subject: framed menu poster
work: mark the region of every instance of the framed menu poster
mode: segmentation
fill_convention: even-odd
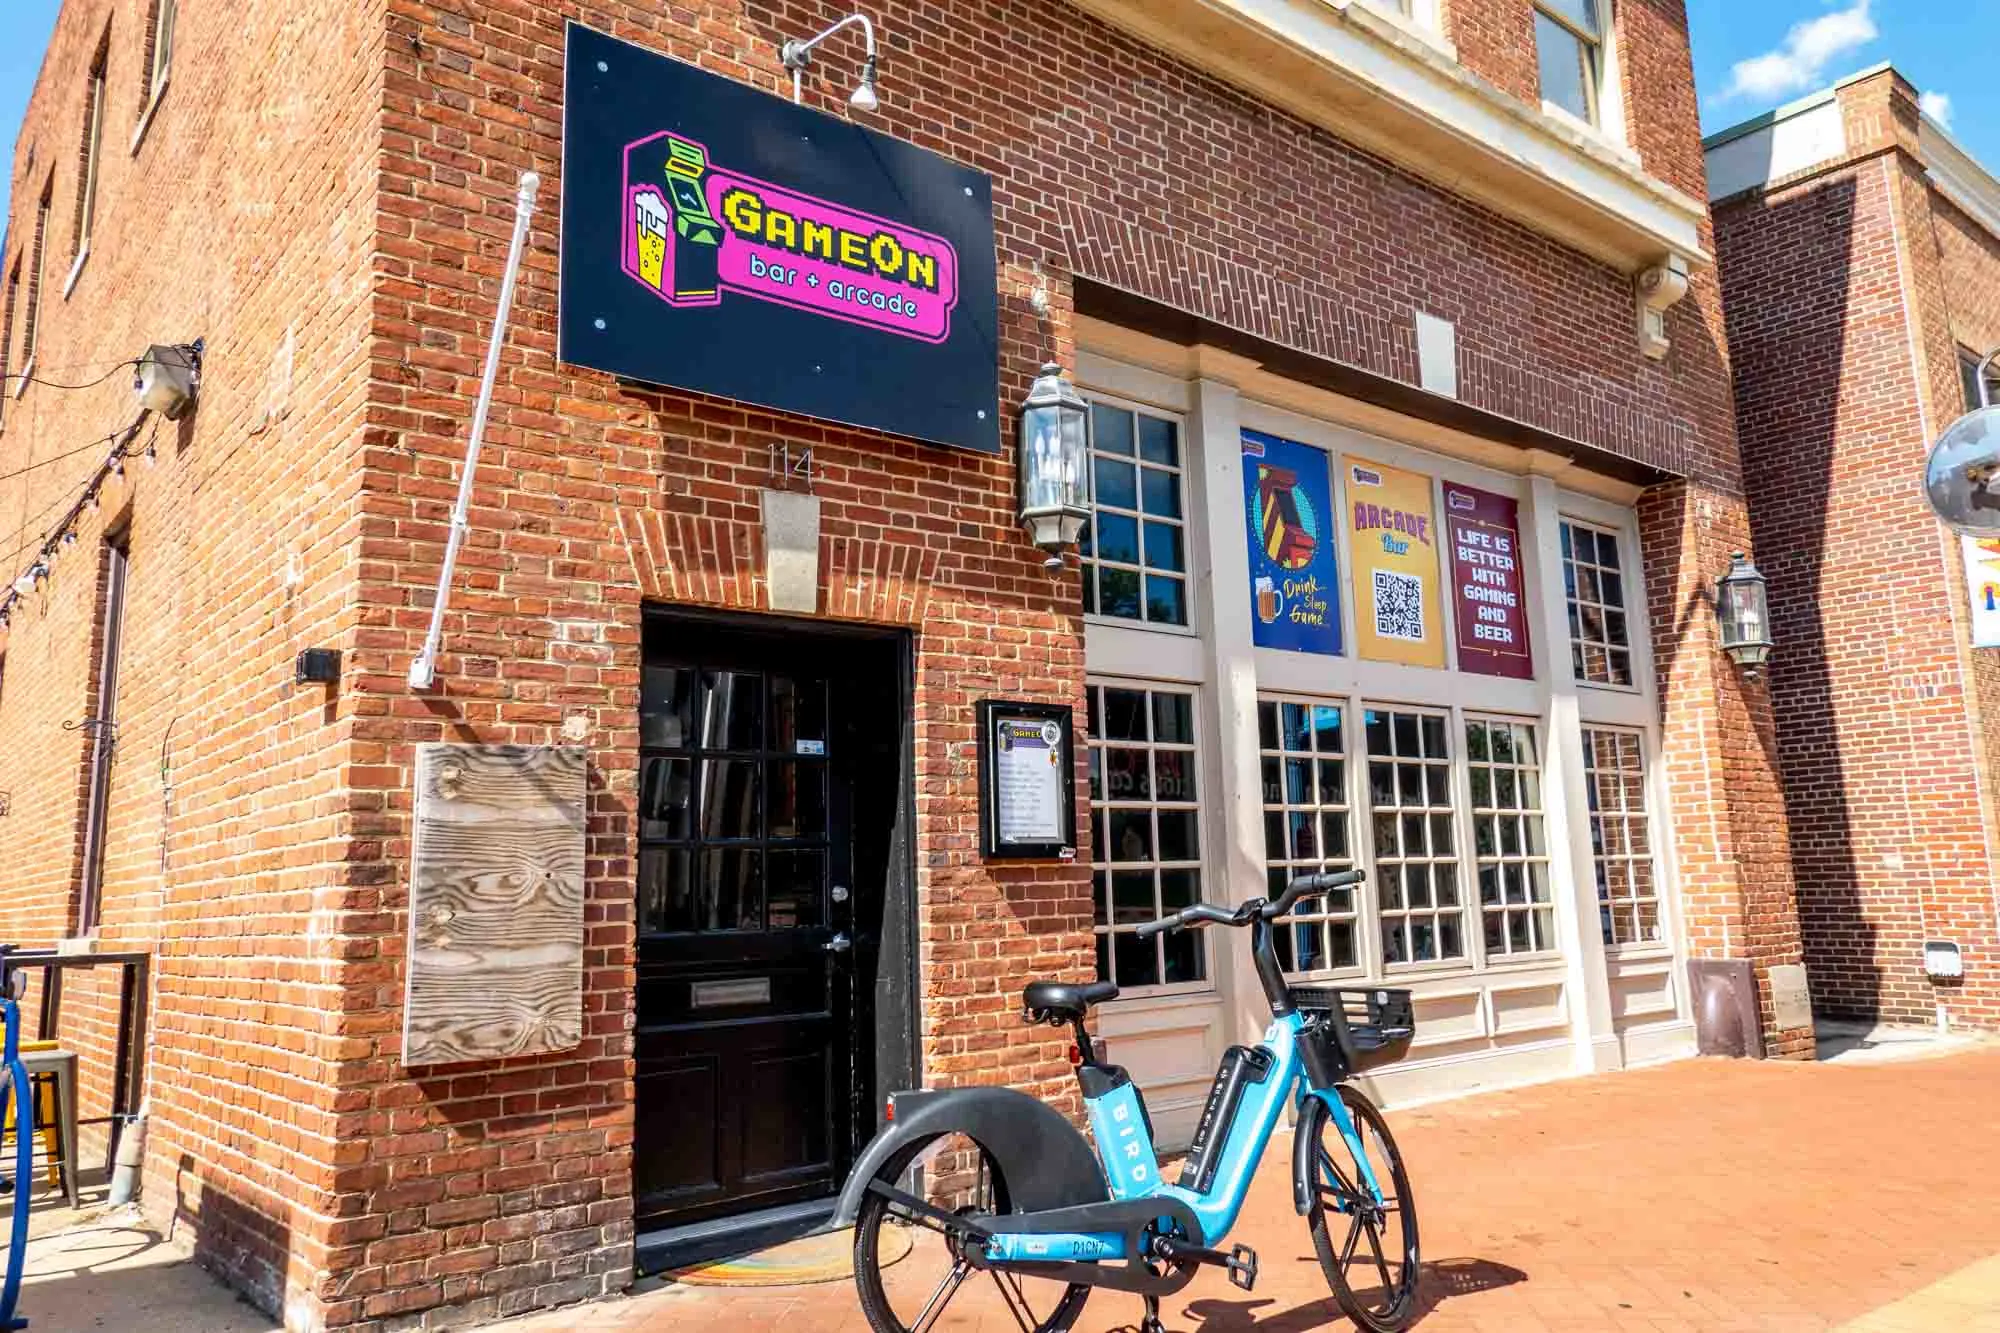
[[[981,853],[993,858],[1073,860],[1076,843],[1072,709],[1067,706],[987,699],[977,704]]]

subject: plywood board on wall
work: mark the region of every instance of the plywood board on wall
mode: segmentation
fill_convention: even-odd
[[[402,1061],[410,1066],[477,1061],[571,1049],[581,1041],[586,760],[581,749],[527,746],[429,744],[419,746]]]

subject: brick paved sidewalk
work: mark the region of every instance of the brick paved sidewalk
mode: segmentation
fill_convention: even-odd
[[[1977,1262],[2000,1254],[2000,1050],[1987,1047],[1943,1058],[1854,1067],[1704,1060],[1476,1097],[1390,1115],[1411,1168],[1427,1262],[1423,1331],[1824,1330],[1864,1317],[1938,1284],[1961,1302]],[[1304,1333],[1351,1328],[1328,1297],[1305,1230],[1289,1205],[1289,1137],[1278,1138],[1232,1239],[1257,1248],[1263,1272],[1249,1295],[1207,1272],[1169,1302],[1162,1314],[1174,1333]],[[618,1329],[623,1333],[747,1333],[769,1329],[865,1331],[851,1283],[756,1290],[667,1287],[635,1298],[508,1324],[504,1333]],[[975,1304],[968,1285],[939,1327],[964,1333],[1003,1333],[1017,1328],[996,1300]],[[1102,1292],[1092,1294],[1077,1333],[1133,1328],[1141,1311],[1138,1298]]]

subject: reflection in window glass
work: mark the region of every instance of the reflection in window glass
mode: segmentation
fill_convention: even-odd
[[[1535,33],[1542,100],[1589,124],[1598,124],[1602,40],[1597,0],[1536,0]]]
[[[1567,519],[1559,525],[1573,666],[1576,679],[1592,683],[1628,686],[1634,684],[1625,574],[1616,533]]]
[[[1450,780],[1451,757],[1444,715],[1370,707],[1365,710],[1365,745],[1368,758],[1370,829],[1376,868],[1373,889],[1378,911],[1385,966],[1465,958],[1464,909],[1459,891]]]
[[[1658,887],[1654,879],[1648,824],[1641,743],[1639,733],[1605,728],[1583,729],[1584,767],[1593,857],[1603,937],[1607,945],[1651,944],[1663,939]]]
[[[1152,690],[1092,684],[1087,690],[1092,862],[1099,976],[1127,988],[1205,981],[1206,947],[1198,931],[1141,940],[1132,928],[1183,908],[1201,898],[1200,804],[1191,695],[1182,691]]]
[[[1291,880],[1301,875],[1353,868],[1351,816],[1346,793],[1346,747],[1343,733],[1344,709],[1337,705],[1266,696],[1257,702],[1265,828],[1265,857],[1269,898],[1282,893]],[[1277,931],[1276,943],[1281,965],[1289,973],[1310,973],[1354,968],[1359,965],[1357,895],[1350,889],[1302,899]]]
[[[1186,626],[1189,622],[1186,592],[1187,560],[1183,493],[1183,462],[1178,422],[1172,418],[1100,402],[1091,404],[1093,518],[1081,541],[1085,611],[1144,623]]]
[[[1472,814],[1474,860],[1484,929],[1484,950],[1488,959],[1553,950],[1557,947],[1542,816],[1541,775],[1535,728],[1531,723],[1470,717],[1466,721],[1466,744]]]

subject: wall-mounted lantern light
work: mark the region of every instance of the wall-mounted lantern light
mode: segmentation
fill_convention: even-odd
[[[1754,675],[1766,662],[1774,645],[1770,633],[1766,579],[1742,552],[1735,552],[1729,570],[1717,580],[1716,605],[1722,648],[1737,665]]]
[[[1088,407],[1055,362],[1043,365],[1019,411],[1018,462],[1020,517],[1034,544],[1048,553],[1046,566],[1053,571],[1063,567],[1065,549],[1076,544],[1090,518],[1091,478],[1088,444]]]

